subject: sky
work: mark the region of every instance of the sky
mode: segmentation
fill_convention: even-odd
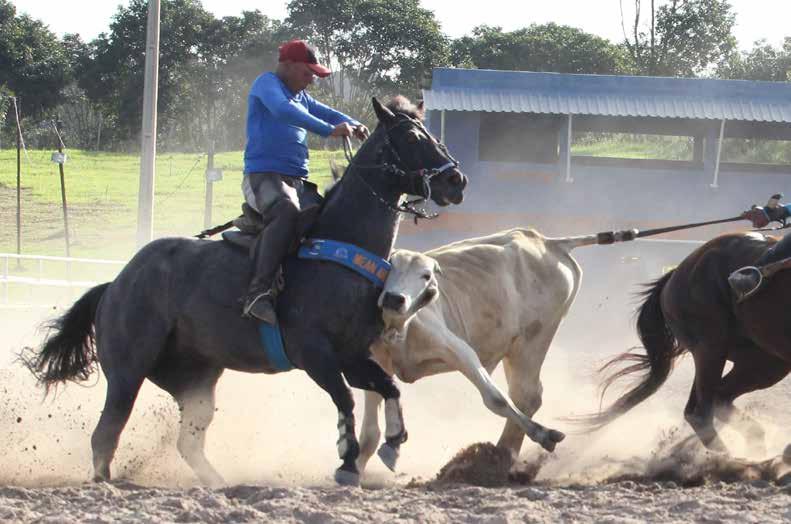
[[[552,22],[576,27],[619,43],[623,38],[619,0],[505,0],[467,1],[466,7],[460,8],[461,0],[420,0],[422,6],[434,12],[445,33],[454,38],[469,34],[475,26],[483,24],[501,27],[505,30],[514,30],[536,23]],[[11,0],[20,12],[26,13],[46,23],[55,34],[78,33],[88,41],[108,29],[111,18],[119,5],[126,5],[129,0]],[[779,46],[785,36],[791,36],[791,0],[730,0],[736,15],[735,35],[742,49],[751,48],[754,41],[764,38],[772,45]],[[285,19],[287,0],[203,0],[204,7],[218,17],[238,14],[245,10],[259,10],[269,18]],[[628,17],[632,17],[634,0],[622,0]]]

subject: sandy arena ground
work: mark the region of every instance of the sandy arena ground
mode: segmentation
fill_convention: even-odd
[[[504,421],[486,410],[474,388],[459,375],[438,376],[402,386],[405,415],[411,437],[402,449],[399,474],[393,475],[373,457],[362,489],[336,487],[330,478],[338,462],[335,449],[335,411],[328,397],[299,371],[275,376],[255,376],[227,372],[219,382],[217,414],[208,434],[207,454],[229,485],[215,490],[200,487],[175,450],[178,410],[170,397],[150,384],[144,386],[113,463],[113,484],[93,484],[91,478],[90,437],[104,401],[104,384],[98,375],[84,387],[70,384],[45,400],[28,372],[14,362],[15,351],[41,341],[34,327],[54,311],[43,309],[0,309],[0,448],[4,453],[0,474],[0,521],[21,522],[528,522],[791,522],[791,486],[783,464],[746,467],[749,462],[727,461],[700,452],[694,445],[672,450],[692,432],[681,419],[692,373],[690,358],[683,360],[660,393],[608,428],[591,435],[570,434],[551,457],[527,442],[522,455],[529,464],[543,463],[534,482],[490,488],[430,482],[458,451],[475,442],[497,441]],[[551,349],[543,371],[544,403],[536,418],[545,425],[566,431],[574,429],[561,417],[589,412],[597,407],[595,366],[606,356],[626,349],[635,342],[625,334],[622,342],[603,347],[565,342]],[[769,455],[778,456],[788,443],[790,380],[747,397],[737,403],[765,423]],[[737,457],[745,454],[740,436],[726,427],[722,434]],[[504,385],[501,370],[495,378]]]

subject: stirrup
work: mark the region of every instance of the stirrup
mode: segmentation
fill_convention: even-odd
[[[764,278],[762,271],[758,267],[752,266],[747,266],[738,269],[729,275],[728,280],[729,284],[735,295],[737,304],[742,302],[757,292],[763,286]]]
[[[246,299],[243,308],[242,316],[247,318],[256,319],[273,325],[277,322],[275,310],[275,300],[272,290],[260,293],[251,300]],[[258,311],[258,314],[253,313],[255,308],[264,304],[265,302],[270,306],[264,311]]]

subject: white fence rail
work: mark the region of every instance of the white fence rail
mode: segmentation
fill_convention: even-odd
[[[30,288],[29,298],[34,288],[44,287],[64,289],[71,291],[89,288],[100,283],[99,281],[87,280],[83,277],[74,277],[73,275],[85,275],[85,269],[94,266],[104,268],[103,275],[108,274],[107,268],[115,266],[118,270],[125,265],[125,261],[114,260],[28,255],[20,255],[8,253],[0,253],[0,284],[2,288],[2,298],[0,304],[7,306],[17,305],[21,302],[17,296],[12,297],[10,291],[12,285]],[[50,271],[55,264],[61,266],[61,271]],[[57,273],[57,278],[53,278],[53,273]],[[117,271],[110,270],[113,274]],[[107,277],[100,280],[106,281]]]

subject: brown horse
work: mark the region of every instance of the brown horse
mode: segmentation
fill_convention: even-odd
[[[739,267],[753,264],[778,240],[753,233],[722,235],[704,244],[688,256],[674,269],[648,285],[637,318],[637,331],[646,354],[627,352],[608,362],[603,369],[625,361],[631,364],[615,372],[604,381],[604,390],[620,377],[641,371],[647,372],[639,384],[624,394],[607,409],[589,418],[595,428],[603,426],[631,409],[657,391],[670,374],[675,360],[688,350],[694,358],[695,376],[685,411],[685,418],[705,446],[712,450],[728,452],[713,426],[714,416],[724,422],[734,424],[756,454],[765,454],[764,431],[759,423],[734,407],[733,401],[743,394],[770,387],[784,378],[791,370],[791,324],[787,321],[791,306],[791,271],[780,272],[751,298],[737,304],[728,283],[728,276]],[[733,367],[723,376],[726,361],[732,361]]]

